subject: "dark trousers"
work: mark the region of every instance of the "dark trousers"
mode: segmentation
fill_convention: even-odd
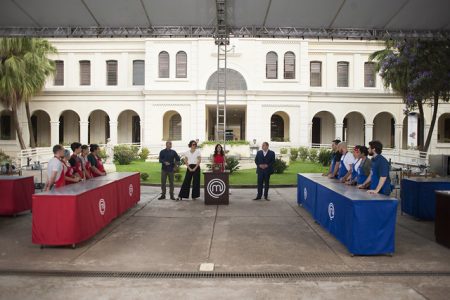
[[[263,193],[263,183],[264,185],[264,197],[267,197],[268,195],[269,186],[269,182],[271,174],[267,171],[262,170],[257,173],[258,183],[258,189],[257,198],[261,198]]]
[[[170,196],[173,197],[174,195],[174,173],[173,171],[171,172],[163,170],[161,170],[161,195],[164,196],[166,195],[166,185],[167,177],[169,178],[169,182]]]
[[[190,187],[191,185],[191,181],[193,181],[192,192],[192,198],[198,198],[200,195],[200,167],[198,167],[193,173],[188,170],[187,169],[186,174],[181,188],[179,193],[179,197],[182,198],[189,198]],[[193,164],[188,166],[192,169],[197,165]]]

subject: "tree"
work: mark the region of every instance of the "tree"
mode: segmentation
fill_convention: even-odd
[[[424,121],[424,105],[429,105],[433,107],[432,118],[426,140],[421,150],[427,152],[430,144],[436,121],[438,108],[440,101],[445,102],[449,102],[450,88],[450,40],[433,41],[403,40],[405,41],[387,41],[385,49],[373,53],[370,57],[371,60],[377,60],[377,65],[376,70],[379,71],[385,87],[392,87],[393,91],[402,97],[405,106],[405,114],[418,108],[420,121],[423,127]]]
[[[47,78],[55,72],[54,62],[47,57],[50,54],[56,53],[56,49],[47,40],[25,37],[17,38],[0,38],[0,102],[6,107],[11,109],[13,121],[15,126],[21,149],[26,149],[26,144],[23,139],[18,117],[18,108],[24,101],[27,115],[31,147],[35,147],[35,139],[33,134],[29,104],[29,101],[44,88]]]

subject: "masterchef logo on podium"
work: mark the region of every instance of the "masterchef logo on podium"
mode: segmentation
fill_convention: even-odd
[[[99,202],[99,211],[101,215],[104,215],[106,210],[106,203],[104,199],[100,199]]]
[[[129,186],[129,192],[130,198],[133,194],[133,186],[131,183]]]
[[[207,186],[207,191],[210,196],[214,198],[218,198],[224,194],[226,190],[226,185],[224,181],[216,178],[217,179],[213,179],[210,181],[209,182]]]

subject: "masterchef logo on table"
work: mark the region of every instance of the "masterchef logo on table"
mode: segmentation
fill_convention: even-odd
[[[106,203],[104,199],[100,199],[99,202],[99,211],[101,215],[104,215],[106,210]]]
[[[210,181],[207,186],[207,190],[209,195],[214,198],[218,198],[225,193],[226,189],[226,187],[225,182],[220,179],[214,179]]]

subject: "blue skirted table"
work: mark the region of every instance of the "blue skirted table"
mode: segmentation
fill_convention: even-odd
[[[401,181],[401,210],[402,212],[419,219],[426,220],[434,220],[436,215],[436,202],[435,191],[440,190],[450,190],[450,178],[447,177],[433,178],[413,177],[415,178],[406,178]]]
[[[395,250],[395,229],[398,200],[381,194],[371,195],[364,190],[360,190],[355,187],[343,184],[334,179],[329,179],[318,174],[298,174],[298,183],[297,200],[313,217],[315,221],[323,227],[345,245],[350,253],[356,255],[368,255],[393,254]]]

